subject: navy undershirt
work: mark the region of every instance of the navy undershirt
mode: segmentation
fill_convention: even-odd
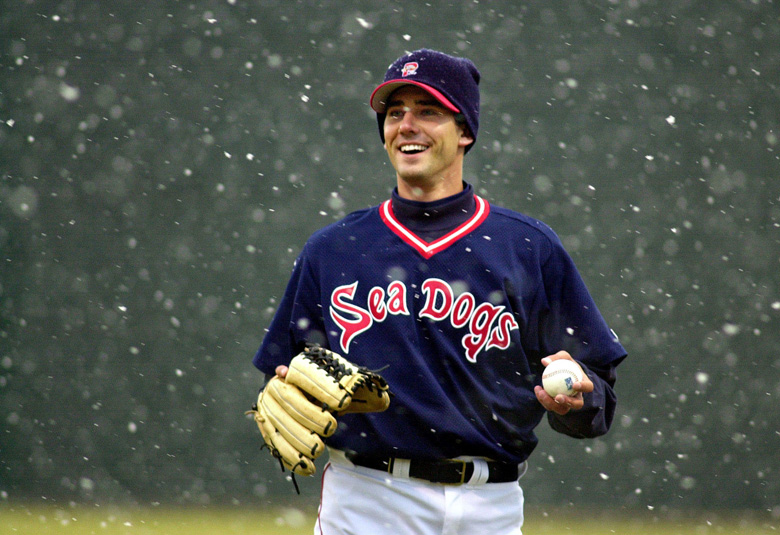
[[[430,202],[415,201],[403,198],[398,193],[397,187],[392,194],[392,205],[393,213],[398,221],[405,227],[426,242],[430,243],[447,234],[468,220],[476,212],[476,205],[473,188],[470,184],[463,182],[464,187],[463,191],[446,198]]]

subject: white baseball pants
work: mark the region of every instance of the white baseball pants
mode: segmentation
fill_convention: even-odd
[[[322,477],[322,493],[318,517],[314,530],[314,535],[472,535],[479,534],[502,535],[522,535],[524,497],[519,482],[452,485],[436,484],[421,480],[394,476],[384,472],[354,465],[344,457],[343,453],[330,449],[330,458]]]

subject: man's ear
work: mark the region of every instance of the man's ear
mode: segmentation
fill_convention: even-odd
[[[474,138],[471,134],[469,130],[466,126],[461,126],[461,132],[458,144],[460,146],[465,147],[469,145],[474,142]]]

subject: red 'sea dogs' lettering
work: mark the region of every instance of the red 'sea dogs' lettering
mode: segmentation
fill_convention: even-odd
[[[389,285],[386,294],[384,289],[380,287],[375,287],[371,289],[368,295],[368,313],[373,320],[380,322],[385,320],[388,314],[397,315],[410,315],[406,303],[406,287],[401,281],[394,281]],[[358,283],[354,283],[355,288]],[[353,287],[350,284],[349,288]]]
[[[477,305],[473,294],[465,291],[456,297],[452,287],[442,279],[430,278],[421,285],[425,301],[417,316],[435,321],[448,321],[456,329],[467,328],[469,332],[461,339],[467,361],[476,362],[478,354],[484,350],[493,348],[508,349],[510,342],[510,332],[519,328],[514,316],[505,310],[506,306],[497,306],[487,302]],[[366,307],[361,307],[353,302],[358,282],[338,287],[331,294],[330,316],[342,332],[339,341],[342,352],[348,353],[351,341],[359,334],[371,328],[374,322],[382,322],[390,315],[410,315],[407,300],[407,288],[402,281],[394,281],[385,289],[376,285],[368,292]]]
[[[334,322],[341,328],[340,347],[344,353],[348,353],[350,343],[354,337],[370,328],[373,323],[373,319],[370,313],[366,310],[349,302],[353,298],[359,282],[351,283],[353,284],[337,287],[332,293],[331,298],[330,315]],[[369,301],[372,302],[371,292],[369,295]]]
[[[520,328],[511,313],[504,312],[505,306],[496,306],[487,302],[476,306],[476,299],[470,292],[464,292],[455,299],[453,289],[447,282],[440,279],[428,279],[421,285],[426,298],[425,305],[418,315],[437,321],[449,319],[452,326],[458,328],[468,325],[469,332],[461,339],[467,361],[476,362],[478,354],[483,350],[492,348],[507,349],[510,343],[510,331]]]
[[[367,310],[352,303],[359,282],[337,287],[331,294],[330,316],[342,331],[339,342],[342,352],[348,353],[350,344],[354,337],[370,328],[374,322],[383,322],[389,315],[410,315],[407,305],[406,295],[407,291],[405,285],[399,281],[394,281],[388,286],[387,291],[378,286],[371,289],[368,294]]]

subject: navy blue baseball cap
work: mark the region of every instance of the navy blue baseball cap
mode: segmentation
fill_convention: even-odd
[[[404,85],[413,85],[423,88],[428,92],[446,108],[463,117],[472,137],[476,140],[479,122],[480,95],[479,90],[480,73],[470,60],[453,56],[429,49],[420,49],[400,57],[389,66],[383,81],[373,92],[370,99],[370,106],[377,114],[380,136],[384,144],[384,124],[387,100],[394,91]],[[471,143],[464,151],[469,151],[475,143]]]

